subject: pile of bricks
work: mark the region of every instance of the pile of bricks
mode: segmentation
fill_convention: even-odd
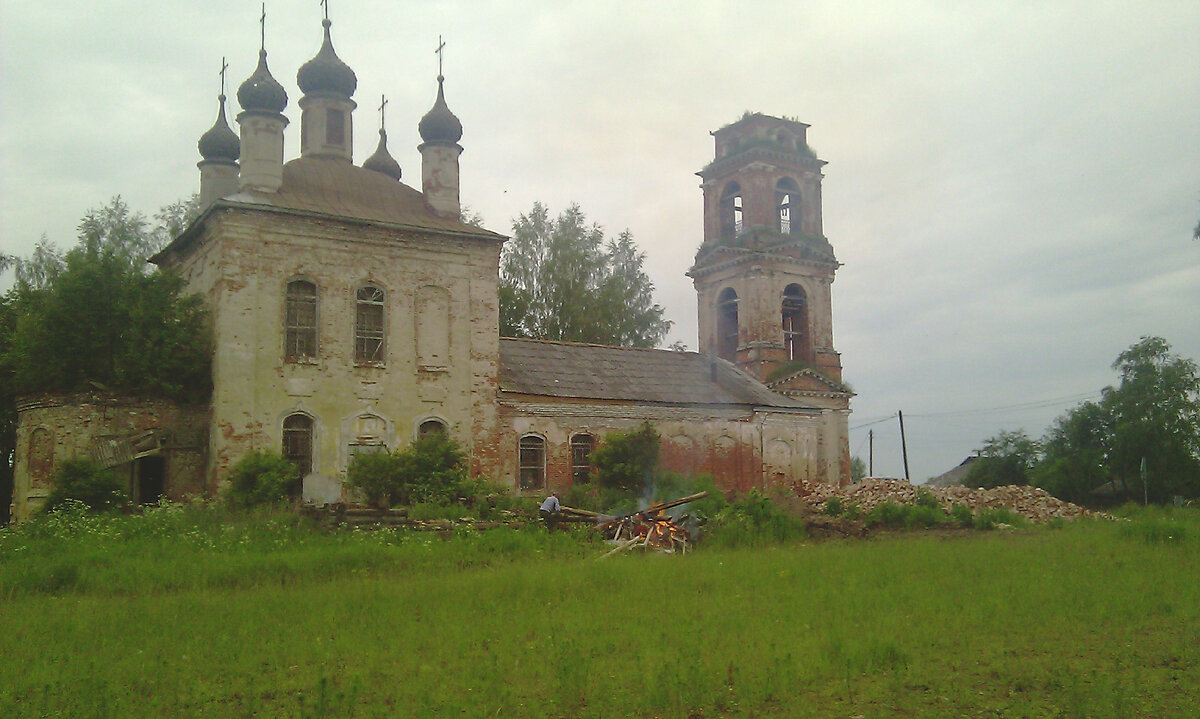
[[[807,503],[814,512],[822,511],[828,498],[837,497],[844,507],[856,505],[864,515],[881,503],[915,504],[918,491],[928,491],[938,500],[943,510],[949,512],[954,505],[965,505],[976,513],[985,508],[1000,508],[1007,509],[1035,523],[1043,523],[1055,518],[1072,519],[1084,516],[1102,516],[1082,507],[1057,499],[1041,488],[1011,485],[987,489],[977,489],[956,485],[940,488],[915,486],[906,480],[870,478],[844,487],[838,487],[819,483],[799,482],[794,485],[797,495]]]

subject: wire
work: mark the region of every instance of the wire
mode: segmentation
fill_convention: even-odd
[[[889,421],[896,418],[896,413],[888,416],[849,427],[850,430],[856,430],[865,427]]]
[[[907,416],[915,418],[958,417],[980,414],[1014,410],[1037,409],[1053,406],[1059,404],[1066,404],[1100,396],[1102,392],[1094,391],[1086,393],[1055,398],[995,407],[967,410],[944,412],[922,413],[914,413]]]

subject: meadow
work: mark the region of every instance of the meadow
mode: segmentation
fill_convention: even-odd
[[[106,518],[63,513],[0,534],[0,715],[86,717],[428,717],[1200,717],[1200,511],[1131,510],[1128,522],[1089,520],[1052,528],[894,533],[868,540],[760,542],[731,547],[702,546],[687,555],[629,554],[596,561],[607,548],[586,531],[548,533],[537,527],[433,534],[391,530],[324,532],[284,512],[235,513],[218,505],[171,506],[140,516]]]

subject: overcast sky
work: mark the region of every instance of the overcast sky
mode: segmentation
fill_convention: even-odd
[[[446,101],[463,122],[462,199],[495,230],[508,234],[512,218],[541,200],[556,212],[573,202],[613,234],[628,227],[647,255],[646,266],[679,339],[696,349],[696,295],[685,273],[702,238],[698,171],[714,156],[710,133],[748,110],[795,117],[810,125],[809,142],[826,162],[824,229],[842,263],[834,287],[835,344],[854,390],[851,450],[866,459],[867,429],[875,429],[875,475],[903,476],[895,411],[904,410],[911,475],[917,482],[949,469],[1001,429],[1023,429],[1039,437],[1054,417],[1116,380],[1109,364],[1141,335],[1163,335],[1182,355],[1200,359],[1200,242],[1190,239],[1200,212],[1200,11],[1195,0],[1120,2],[714,2],[471,2],[330,0],[334,48],[358,75],[355,161],[369,157],[377,140],[379,96],[387,94],[389,146],[409,184],[420,185],[417,123],[435,99],[438,35],[445,35]],[[221,56],[229,59],[229,97],[254,68],[259,40],[259,3],[227,0],[148,2],[78,0],[0,4],[0,250],[25,255],[43,233],[62,246],[72,245],[80,216],[117,194],[147,214],[198,189],[196,140],[214,122]],[[298,155],[297,71],[321,46],[321,9],[317,0],[269,0],[265,32],[270,68],[289,93],[286,157]]]

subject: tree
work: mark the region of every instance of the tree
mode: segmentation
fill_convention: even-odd
[[[660,436],[656,429],[648,422],[644,422],[638,427],[625,432],[608,433],[592,455],[592,460],[597,471],[597,479],[600,486],[628,491],[635,491],[651,484],[659,460]]]
[[[1112,366],[1120,375],[1120,385],[1103,389],[1101,404],[1107,416],[1107,462],[1111,476],[1137,497],[1145,495],[1155,501],[1164,501],[1177,494],[1192,497],[1200,496],[1200,372],[1195,361],[1172,354],[1169,343],[1158,337],[1145,337],[1120,354]],[[1143,483],[1141,467],[1144,459],[1147,488]]]
[[[653,285],[643,270],[644,254],[638,250],[628,230],[607,242],[601,226],[589,223],[578,205],[573,205],[552,220],[545,205],[536,202],[531,211],[513,220],[513,236],[506,244],[502,256],[499,294],[501,335],[505,336],[652,348],[664,339],[672,324],[663,318],[664,309],[652,301]]]
[[[1029,473],[1040,459],[1041,448],[1038,442],[1030,438],[1023,430],[1013,431],[1001,431],[1000,434],[985,441],[980,457],[972,463],[963,482],[964,486],[987,488],[1009,485],[1025,485],[1029,483]]]
[[[1058,498],[1075,503],[1087,503],[1091,498],[1091,493],[1108,480],[1105,464],[1105,457],[1108,438],[1107,414],[1104,408],[1093,402],[1085,402],[1057,419],[1043,441],[1044,457],[1031,474],[1031,483],[1046,490]]]
[[[853,457],[851,463],[851,478],[852,482],[859,482],[866,478],[867,472],[867,464],[859,457]]]

